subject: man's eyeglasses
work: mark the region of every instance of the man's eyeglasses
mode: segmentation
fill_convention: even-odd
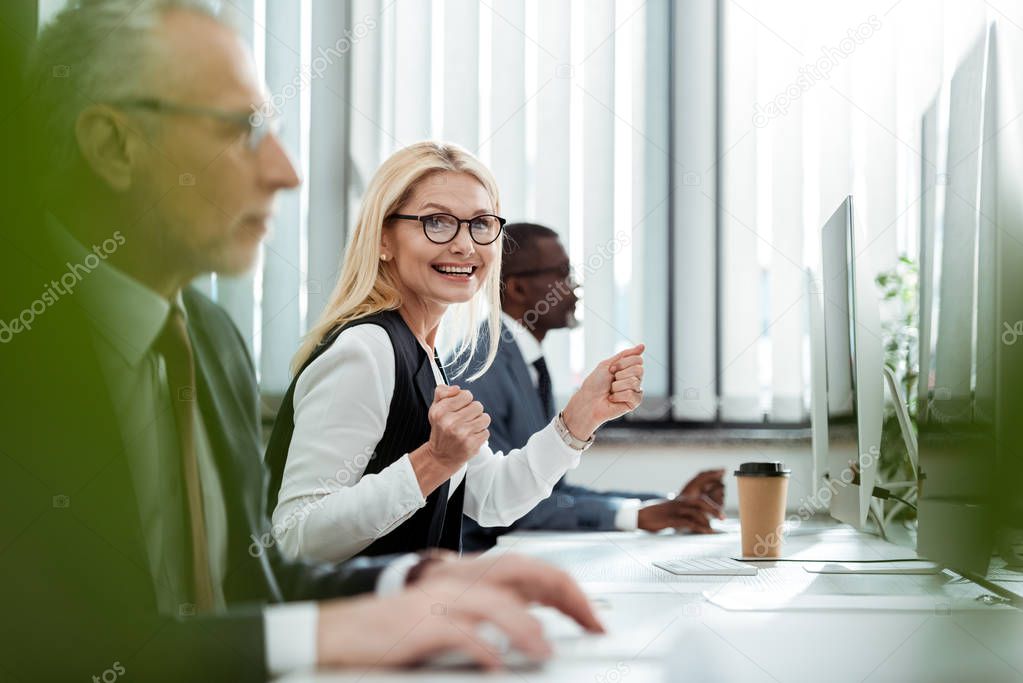
[[[155,98],[135,98],[115,101],[108,103],[115,107],[141,109],[160,114],[183,115],[210,118],[230,124],[242,130],[246,147],[251,151],[257,151],[264,138],[271,134],[279,135],[282,125],[280,117],[266,115],[260,112],[229,111],[221,109],[174,103]]]
[[[555,275],[557,280],[569,282],[573,289],[580,286],[575,278],[573,270],[569,262],[561,265],[512,272],[503,274],[502,278],[515,277],[532,277],[551,274]]]
[[[481,246],[490,244],[497,240],[507,220],[493,214],[484,214],[468,219],[461,219],[448,213],[436,213],[427,215],[390,214],[387,219],[413,220],[421,222],[424,233],[431,242],[438,244],[446,244],[455,239],[463,223],[469,225],[469,234],[473,242]]]

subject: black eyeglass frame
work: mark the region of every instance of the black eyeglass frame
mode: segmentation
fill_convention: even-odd
[[[554,266],[526,270],[502,274],[502,278],[517,277],[533,277],[550,273],[558,275],[560,280],[572,280],[577,286],[581,286],[575,280],[573,269],[569,263],[564,265]]]
[[[447,244],[454,240],[460,232],[462,224],[470,225],[468,232],[472,241],[478,245],[485,246],[494,243],[501,235],[507,220],[494,214],[481,214],[469,219],[462,219],[446,212],[439,212],[425,215],[391,214],[386,219],[416,220],[420,222],[425,236],[434,244]],[[457,228],[454,233],[449,239],[439,242],[431,237],[427,229],[427,220],[438,216],[447,216],[457,221]],[[493,239],[483,243],[475,237],[471,228],[472,221],[484,217],[491,217],[497,219],[499,226],[497,233]]]

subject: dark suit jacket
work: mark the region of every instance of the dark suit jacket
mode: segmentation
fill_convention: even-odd
[[[10,321],[27,310],[66,265],[55,262],[31,240],[26,244],[6,231],[0,252],[0,327],[0,367],[3,386],[0,414],[0,478],[4,491],[0,508],[0,644],[0,680],[90,680],[117,664],[136,680],[265,680],[264,636],[261,603],[349,594],[371,590],[386,558],[356,561],[340,566],[284,562],[272,543],[254,543],[254,539],[267,539],[266,480],[262,461],[256,385],[252,366],[241,338],[225,312],[195,290],[184,294],[196,362],[198,401],[223,486],[229,527],[227,576],[223,587],[231,608],[225,616],[168,618],[158,615],[125,448],[93,347],[89,327],[71,292],[35,314],[29,329],[11,333]],[[17,229],[32,234],[24,224]]]
[[[511,333],[502,324],[498,352],[493,364],[483,376],[474,381],[456,380],[455,383],[470,390],[492,418],[489,443],[493,450],[506,452],[523,446],[533,434],[546,426],[554,416],[546,416],[537,390],[533,385],[526,363]],[[549,530],[614,530],[614,517],[625,498],[657,499],[663,494],[614,491],[601,491],[567,484],[563,477],[555,486],[551,495],[510,527],[481,527],[468,517],[463,520],[463,549],[468,550],[482,550],[494,546],[499,536],[512,530],[540,529]],[[469,368],[478,368],[487,347],[487,336],[484,332],[479,343],[479,355],[470,363]]]

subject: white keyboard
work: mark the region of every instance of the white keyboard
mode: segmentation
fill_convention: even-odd
[[[676,575],[689,576],[752,576],[757,574],[759,568],[728,558],[692,558],[685,559],[658,561],[652,562],[655,566]]]

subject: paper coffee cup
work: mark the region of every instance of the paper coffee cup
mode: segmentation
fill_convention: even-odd
[[[734,473],[736,477],[739,497],[739,512],[743,557],[779,557],[781,553],[784,520],[789,476],[791,471],[778,462],[750,462],[742,464]]]

